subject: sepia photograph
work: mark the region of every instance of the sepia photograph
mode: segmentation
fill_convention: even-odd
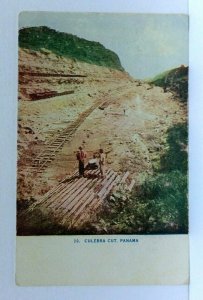
[[[18,80],[17,187],[17,236],[58,235],[145,235],[188,234],[188,42],[188,16],[181,14],[70,13],[56,12],[21,12],[19,16],[18,43]]]

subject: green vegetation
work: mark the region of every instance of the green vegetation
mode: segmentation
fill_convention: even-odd
[[[168,130],[168,140],[167,138],[168,149],[160,161],[160,168],[153,176],[149,176],[145,182],[140,187],[135,187],[130,195],[126,195],[125,191],[120,190],[110,196],[103,211],[99,217],[99,221],[94,224],[90,224],[87,227],[88,232],[112,234],[159,234],[184,233],[188,233],[188,211],[187,188],[187,154],[186,150],[187,138],[187,124],[178,124]]]
[[[52,235],[69,234],[66,229],[55,221],[49,215],[38,208],[33,209],[31,213],[32,214],[28,214],[26,210],[31,205],[35,202],[35,201],[34,197],[33,199],[18,201],[17,204],[17,235],[21,236],[38,235]]]
[[[174,92],[177,94],[181,101],[186,102],[188,98],[188,67],[186,67],[182,65],[178,68],[176,68],[158,75],[150,81],[152,83],[158,86],[163,87],[164,91],[169,90]]]
[[[97,42],[85,40],[74,35],[60,32],[58,32],[45,26],[35,27],[24,28],[19,31],[19,45],[21,48],[25,48],[33,50],[39,50],[43,48],[49,50],[57,55],[71,58],[89,63],[107,67],[117,69],[123,71],[119,58],[114,52],[105,48],[104,46]]]
[[[187,143],[188,145],[188,131],[187,124],[177,124],[173,127],[168,129],[167,144],[169,145],[169,149],[168,150],[161,158],[160,165],[161,163],[160,171],[163,172],[167,172],[175,170],[177,170],[184,174],[188,173],[187,172],[188,166]]]

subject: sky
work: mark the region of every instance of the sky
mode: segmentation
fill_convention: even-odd
[[[158,74],[181,65],[188,65],[188,50],[189,46],[188,27],[188,16],[176,14],[127,14],[95,13],[75,13],[41,12],[22,12],[19,16],[19,28],[35,26],[46,26],[59,31],[73,34],[91,41],[95,41],[99,42],[109,49],[115,52],[119,57],[122,65],[127,72],[135,78],[140,79],[152,78]]]

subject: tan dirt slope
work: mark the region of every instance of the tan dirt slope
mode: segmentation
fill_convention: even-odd
[[[71,174],[77,167],[77,162],[75,158],[75,152],[81,144],[87,153],[87,160],[101,147],[105,149],[107,166],[118,172],[130,171],[131,177],[138,183],[142,182],[147,174],[153,174],[153,166],[159,163],[160,156],[166,149],[166,130],[175,124],[185,122],[187,117],[186,106],[178,101],[171,92],[164,93],[162,89],[134,79],[125,72],[119,71],[59,57],[46,50],[39,52],[19,49],[19,98],[18,121],[18,198],[38,197],[64,177]],[[46,143],[75,120],[80,118],[80,114],[93,105],[96,101],[105,102],[105,110],[97,108],[91,113],[77,130],[69,143],[65,143],[61,150],[43,173],[34,177],[30,168],[33,158],[44,149]],[[34,101],[30,100],[30,95],[51,91],[61,93],[67,91],[72,91],[75,93]],[[61,74],[66,75],[82,75],[86,77],[56,77]],[[47,77],[39,74],[50,74]]]

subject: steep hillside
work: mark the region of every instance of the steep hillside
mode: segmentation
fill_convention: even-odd
[[[19,48],[19,77],[18,96],[19,100],[18,119],[19,132],[18,141],[19,157],[23,160],[39,151],[40,145],[48,140],[54,134],[66,127],[68,123],[79,117],[84,111],[88,109],[98,101],[105,102],[109,102],[112,98],[116,100],[116,94],[120,91],[124,91],[124,86],[128,91],[128,85],[135,82],[126,72],[101,66],[90,64],[70,58],[60,57],[48,50],[44,49],[37,51]]]
[[[58,32],[45,26],[37,27],[24,28],[19,31],[19,47],[34,50],[39,50],[42,48],[49,50],[57,55],[71,58],[97,65],[104,66],[120,70],[123,70],[118,56],[112,51],[106,48],[98,42],[90,41],[80,38],[74,35],[60,32]]]
[[[105,49],[97,45],[99,50],[98,61],[94,59],[95,43],[85,41],[91,46],[88,50],[90,62],[80,59],[83,52],[81,48],[77,56],[64,55],[57,53],[65,48],[58,41],[58,48],[51,47],[53,40],[39,34],[40,39],[34,35],[29,36],[30,29],[20,32],[20,45],[24,47],[19,49],[18,124],[18,163],[17,186],[18,212],[18,233],[23,234],[26,226],[29,234],[36,234],[36,228],[40,223],[40,230],[46,227],[45,231],[38,231],[38,234],[59,234],[58,227],[52,224],[52,214],[47,215],[43,209],[35,212],[29,211],[28,219],[24,218],[23,212],[31,203],[41,199],[43,195],[61,182],[68,176],[72,176],[78,167],[76,152],[79,146],[83,147],[87,155],[86,163],[96,155],[101,147],[104,151],[106,159],[105,166],[111,173],[116,172],[119,176],[127,172],[129,181],[135,184],[135,198],[128,200],[124,194],[114,202],[120,205],[116,211],[115,206],[107,212],[116,212],[114,217],[108,216],[105,226],[111,224],[110,231],[114,228],[114,233],[121,233],[123,229],[129,228],[128,233],[146,232],[146,228],[142,228],[142,220],[155,232],[159,232],[159,225],[171,232],[185,232],[180,227],[176,228],[177,211],[181,210],[186,199],[185,176],[187,149],[185,129],[187,125],[187,103],[180,103],[182,99],[175,89],[177,82],[187,82],[186,68],[170,71],[158,77],[150,84],[133,78],[119,66],[115,68],[111,64],[111,53],[103,60],[100,50]],[[103,225],[98,223],[99,217],[91,233],[97,227],[103,234]],[[155,204],[152,217],[146,210],[151,210],[151,198]],[[22,33],[28,32],[28,40],[22,38]],[[49,29],[41,27],[40,31],[50,33]],[[92,178],[88,178],[88,185],[92,186]],[[149,189],[143,185],[149,180]],[[90,212],[93,218],[98,215],[94,212]],[[74,52],[75,46],[71,46],[69,50]],[[132,216],[136,218],[131,227]],[[81,193],[81,185],[76,192]],[[57,196],[55,200],[64,201]],[[169,204],[172,210],[165,208]],[[155,190],[157,198],[153,198]],[[124,210],[124,215],[120,214]],[[172,218],[175,214],[176,219]],[[76,179],[76,188],[78,183]],[[137,227],[135,232],[135,223]]]
[[[83,95],[85,90],[84,86],[88,83],[94,85],[99,82],[105,81],[108,82],[115,82],[117,80],[133,80],[126,72],[101,66],[80,61],[66,57],[58,56],[49,50],[43,48],[39,51],[19,48],[19,99],[26,100],[36,100],[49,98],[49,96],[53,96],[71,93],[78,92],[83,85]],[[89,93],[87,89],[87,94]]]
[[[172,69],[158,75],[149,82],[153,83],[157,86],[163,87],[164,91],[168,90],[171,91],[175,92],[182,101],[187,101],[188,95],[188,68],[183,65],[182,65],[178,68]]]
[[[159,161],[160,155],[164,152],[167,129],[175,124],[186,121],[186,106],[173,99],[172,93],[168,92],[164,93],[162,88],[157,86],[151,87],[146,83],[133,80],[126,72],[86,63],[68,58],[59,57],[47,50],[35,51],[27,49],[19,49],[19,95],[18,118],[18,151],[19,181],[23,175],[27,180],[32,174],[30,168],[33,159],[42,152],[47,144],[75,121],[81,119],[84,113],[97,103],[101,103],[103,109],[96,108],[84,121],[75,133],[72,142],[66,144],[53,162],[43,175],[44,180],[36,181],[37,186],[36,193],[41,193],[40,184],[44,187],[56,182],[60,178],[75,171],[76,163],[74,151],[82,144],[88,154],[88,159],[101,145],[108,156],[106,164],[116,171],[130,171],[138,182],[142,182],[146,175],[151,172]],[[30,195],[31,187],[22,194],[27,198],[27,191]],[[56,92],[55,97],[49,98],[50,92]],[[43,95],[43,99],[37,100],[38,95]]]

